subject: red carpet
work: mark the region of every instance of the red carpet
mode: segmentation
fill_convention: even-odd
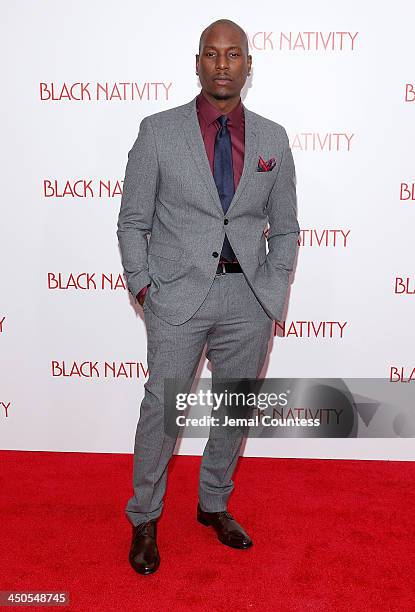
[[[160,568],[156,574],[144,577],[137,575],[130,567],[127,559],[131,529],[124,515],[124,507],[130,495],[132,456],[123,455],[2,451],[1,457],[1,590],[66,591],[70,592],[71,604],[61,610],[98,611],[233,611],[254,610],[280,612],[415,611],[415,555],[414,550],[415,464],[407,462],[394,462],[240,458],[235,477],[236,488],[228,508],[253,537],[254,547],[245,551],[233,550],[218,543],[213,531],[195,522],[199,457],[174,457],[171,463],[167,499],[159,530]]]

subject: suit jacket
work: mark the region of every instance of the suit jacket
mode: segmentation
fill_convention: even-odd
[[[243,172],[228,211],[224,214],[207,156],[197,117],[195,96],[189,103],[142,118],[137,137],[128,155],[117,229],[123,267],[129,291],[135,296],[146,284],[151,283],[144,301],[156,315],[170,324],[178,325],[188,320],[201,305],[214,281],[225,231],[250,286],[269,317],[279,321],[282,317],[300,229],[297,218],[295,167],[286,131],[283,126],[251,111],[244,106],[245,120],[245,151]],[[266,160],[275,156],[277,165],[269,172],[257,172],[258,156]],[[269,221],[269,231],[267,239],[263,233]],[[268,254],[265,247],[268,239]]]

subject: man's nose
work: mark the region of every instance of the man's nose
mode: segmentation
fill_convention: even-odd
[[[218,55],[216,65],[217,69],[226,69],[230,66],[229,65],[228,59],[226,55],[222,56]]]

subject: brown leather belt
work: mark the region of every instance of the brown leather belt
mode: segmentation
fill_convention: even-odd
[[[216,274],[235,273],[239,272],[240,274],[242,271],[242,269],[239,263],[235,262],[227,262],[226,261],[218,263]]]

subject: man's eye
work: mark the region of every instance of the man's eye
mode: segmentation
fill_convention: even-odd
[[[214,56],[215,56],[215,52],[206,52],[205,55],[209,57]],[[237,52],[230,52],[230,55],[233,56],[239,56],[239,53]]]

